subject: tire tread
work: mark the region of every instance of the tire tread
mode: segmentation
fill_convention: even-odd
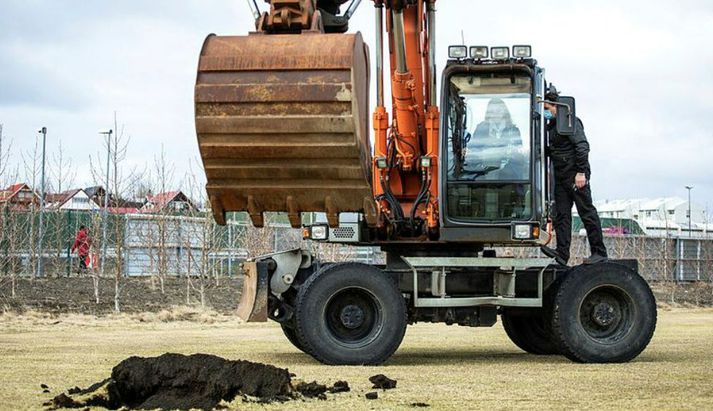
[[[302,303],[313,289],[315,283],[330,272],[352,266],[356,269],[363,269],[367,267],[371,270],[378,270],[378,268],[365,264],[353,262],[342,262],[327,266],[323,269],[309,277],[300,288],[296,301],[295,308],[295,332],[300,343],[304,347],[304,351],[322,363],[332,365],[340,365],[327,358],[312,344],[304,336],[305,329],[300,319],[304,314],[305,307]],[[404,298],[400,298],[399,300],[392,303],[403,305],[402,329],[398,338],[390,344],[392,345],[380,355],[361,365],[377,365],[386,361],[399,347],[405,333],[407,321],[407,311]],[[393,285],[394,289],[400,294],[397,284],[387,275],[382,276]]]

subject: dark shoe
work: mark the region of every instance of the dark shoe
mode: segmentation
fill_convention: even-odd
[[[591,257],[584,259],[583,264],[588,264],[586,265],[594,264],[607,261],[609,259],[605,256],[599,255],[594,253]]]
[[[541,249],[542,253],[551,258],[555,258],[556,262],[562,265],[567,265],[567,259],[566,259],[555,249],[550,248],[550,247],[543,246],[539,249]]]

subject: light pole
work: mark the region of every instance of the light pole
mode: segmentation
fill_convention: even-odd
[[[692,233],[691,214],[691,190],[695,187],[691,186],[685,186],[685,187],[688,191],[688,221],[689,237],[692,237]]]
[[[44,210],[45,204],[44,200],[45,192],[45,170],[46,148],[46,140],[47,128],[43,127],[37,131],[43,136],[42,151],[41,183],[40,204],[40,209],[38,233],[39,238],[38,241],[38,263],[36,276],[40,278],[43,274],[42,258],[43,250],[43,230]]]
[[[107,153],[105,190],[104,197],[104,205],[102,213],[102,251],[100,265],[101,274],[103,277],[104,271],[104,267],[106,256],[106,252],[107,220],[107,216],[109,201],[109,182],[110,162],[111,136],[114,131],[110,129],[105,131],[99,131],[99,134],[107,136]]]

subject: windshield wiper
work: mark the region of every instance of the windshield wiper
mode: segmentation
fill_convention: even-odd
[[[484,176],[488,174],[493,171],[498,170],[501,168],[497,166],[486,166],[485,168],[479,171],[475,171],[474,173],[475,175],[470,179],[474,180],[478,178],[479,177]]]

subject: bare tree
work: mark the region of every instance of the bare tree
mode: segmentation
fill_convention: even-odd
[[[0,189],[4,188],[9,184],[10,158],[10,154],[12,146],[12,141],[7,139],[3,134],[3,124],[0,124]]]
[[[91,266],[89,269],[89,273],[92,280],[93,289],[95,298],[95,303],[100,305],[100,290],[99,286],[100,280],[100,273],[95,264],[91,264]],[[91,223],[89,230],[90,233],[100,233],[101,221],[99,218],[92,218]],[[92,251],[90,251],[90,255],[92,255],[92,259],[97,254],[96,249],[99,245],[99,243],[96,243],[93,238],[91,244]]]
[[[341,262],[352,261],[356,257],[356,253],[353,247],[341,244],[324,243],[309,241],[310,248],[315,256],[322,261],[329,262]]]
[[[248,223],[248,225],[240,227],[238,231],[237,240],[239,247],[246,251],[249,258],[271,253],[275,251],[275,244],[277,231],[272,222],[272,218],[268,215],[265,219],[264,227],[257,228]]]
[[[0,271],[5,278],[12,274],[11,280],[11,297],[15,298],[15,283],[14,270],[11,270],[11,263],[9,250],[12,237],[11,229],[10,212],[8,204],[6,202],[0,210],[0,252],[2,256],[0,260]],[[11,143],[6,142],[3,132],[3,124],[0,124],[0,190],[4,189],[9,184],[9,178],[7,174],[9,169],[10,149]]]
[[[22,157],[25,174],[25,179],[30,185],[34,193],[36,193],[35,187],[37,186],[38,181],[41,177],[42,157],[39,145],[39,140],[35,138],[33,148],[22,153]],[[29,258],[31,273],[37,273],[38,253],[37,235],[36,231],[35,220],[38,213],[38,207],[36,207],[36,200],[32,198],[29,205],[28,212],[29,225],[27,233],[23,233],[26,237],[28,241]],[[40,193],[37,195],[44,195],[44,193]]]
[[[13,266],[12,252],[13,242],[11,241],[17,233],[14,223],[18,219],[12,219],[9,206],[6,202],[0,209],[0,230],[0,251],[2,254],[0,261],[0,271],[5,279],[9,277],[11,285],[11,297],[15,299],[16,293],[16,280],[15,269]]]
[[[59,139],[57,151],[52,155],[50,171],[50,175],[51,177],[49,186],[59,194],[68,189],[71,189],[75,182],[77,172],[73,167],[73,163],[71,158],[67,157],[61,139]]]
[[[117,116],[115,111],[114,116],[114,126],[115,133],[108,140],[104,142],[104,150],[94,156],[90,156],[90,171],[95,182],[106,182],[106,156],[108,151],[109,157],[110,181],[106,189],[110,199],[110,205],[120,207],[124,205],[126,199],[125,196],[133,193],[136,186],[143,176],[143,171],[135,168],[128,169],[125,165],[129,146],[131,141],[131,137],[125,133],[125,125],[118,126]]]
[[[154,163],[155,187],[158,193],[164,193],[170,190],[173,186],[175,182],[175,176],[174,172],[175,166],[174,162],[169,162],[166,158],[165,146],[162,143],[161,150],[158,156],[154,156]]]
[[[174,221],[169,221],[168,215],[169,211],[166,207],[153,209],[153,214],[156,215],[157,243],[155,248],[157,260],[157,272],[161,286],[162,294],[164,291],[164,283],[168,274],[169,266],[169,256],[170,240],[173,236]],[[153,172],[154,180],[152,185],[154,194],[159,195],[167,192],[173,184],[174,172],[174,164],[167,161],[165,150],[162,144],[160,154],[154,157],[154,165]],[[162,204],[154,204],[153,207],[160,207]]]
[[[127,168],[125,164],[131,139],[125,132],[125,125],[118,126],[117,112],[114,112],[114,133],[104,142],[109,161],[110,177],[108,185],[105,189],[110,201],[110,205],[120,207],[125,206],[127,197],[133,192],[142,175],[136,168]],[[121,280],[124,270],[124,263],[122,258],[124,247],[124,231],[126,219],[115,218],[113,226],[114,272],[114,308],[116,312],[120,312],[120,302],[122,287]],[[95,181],[106,181],[105,171],[101,165],[106,161],[102,154],[98,153],[94,158],[90,157],[90,170]],[[109,241],[108,237],[101,241]]]

